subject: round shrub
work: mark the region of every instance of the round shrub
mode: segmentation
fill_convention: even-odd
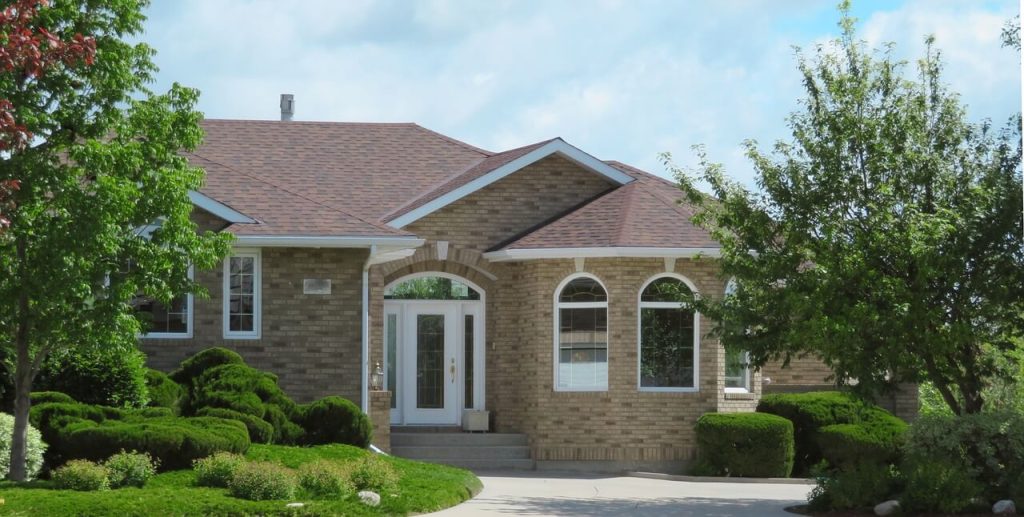
[[[305,433],[304,429],[290,419],[280,407],[275,405],[267,405],[263,418],[273,426],[274,432],[273,443],[282,444],[296,444],[303,443]],[[299,409],[296,409],[296,414],[301,414]]]
[[[143,407],[149,402],[145,379],[145,356],[136,347],[135,342],[106,346],[85,346],[56,351],[47,357],[33,385],[41,391],[57,391],[68,395],[73,399],[81,403],[121,407]]]
[[[838,424],[822,427],[816,434],[817,443],[825,460],[831,465],[841,467],[862,462],[871,462],[884,466],[898,462],[908,426],[903,420],[891,415],[878,416],[875,420],[859,424]]]
[[[148,454],[123,451],[110,457],[103,465],[107,469],[109,482],[112,489],[128,486],[137,487],[143,487],[148,480],[156,473],[157,464]]]
[[[226,488],[236,472],[246,461],[244,457],[237,454],[225,452],[219,452],[210,456],[193,461],[193,469],[196,474],[196,484],[200,486],[219,487]]]
[[[27,430],[26,472],[28,479],[34,478],[42,468],[44,461],[44,454],[48,446],[43,440],[40,431],[30,425]],[[4,413],[0,413],[0,476],[6,475],[9,471],[10,466],[11,446],[14,424],[14,416]]]
[[[232,496],[255,501],[289,499],[294,496],[297,485],[295,474],[290,470],[277,464],[268,462],[250,462],[244,464],[237,469],[228,484],[228,489]]]
[[[374,453],[361,459],[354,465],[350,473],[350,480],[357,490],[372,490],[380,493],[384,491],[393,490],[398,486],[399,475],[392,465]]]
[[[349,472],[336,464],[325,460],[320,460],[304,464],[299,468],[299,480],[300,486],[312,495],[323,498],[342,498],[354,492],[354,486],[349,478]]]
[[[107,469],[103,466],[87,460],[72,460],[65,465],[55,470],[51,477],[56,487],[61,489],[81,491],[90,491],[109,490],[110,486]]]
[[[789,420],[778,416],[761,413],[706,413],[698,419],[696,429],[698,452],[698,468],[712,475],[747,477],[788,477],[792,471],[794,454],[793,425]]]
[[[77,403],[73,398],[66,394],[54,391],[39,391],[37,392],[31,392],[30,397],[32,406],[48,403]]]
[[[303,433],[288,417],[295,412],[295,404],[288,398],[277,384],[276,376],[250,367],[243,364],[225,364],[209,369],[194,381],[191,400],[189,404],[190,410],[197,413],[203,408],[215,408],[228,409],[261,418],[273,426],[274,435],[273,443],[294,443],[297,436]]]
[[[205,416],[236,420],[241,422],[247,427],[251,443],[270,444],[274,437],[274,428],[270,423],[252,415],[242,413],[228,409],[206,407],[201,409],[197,412],[197,416]]]
[[[149,405],[155,407],[169,408],[173,411],[178,411],[182,398],[185,394],[185,390],[165,373],[152,369],[147,369],[145,374],[146,384],[149,396]]]
[[[226,364],[244,364],[243,359],[237,353],[222,347],[214,347],[200,352],[183,361],[178,368],[169,374],[170,379],[186,388],[191,388],[194,381],[206,371],[214,367]]]
[[[302,426],[305,430],[304,443],[312,444],[340,443],[365,448],[369,446],[372,438],[372,425],[368,417],[356,405],[344,398],[335,396],[329,396],[316,401],[303,408],[301,418]]]

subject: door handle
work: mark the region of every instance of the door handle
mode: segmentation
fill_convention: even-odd
[[[451,383],[455,383],[456,366],[454,357],[451,358],[450,368],[449,368],[451,379]]]

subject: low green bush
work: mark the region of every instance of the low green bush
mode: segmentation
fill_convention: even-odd
[[[44,462],[44,455],[48,445],[43,441],[42,434],[34,427],[30,425],[27,430],[26,472],[28,479],[34,478],[42,469]],[[14,416],[4,413],[0,413],[0,476],[8,474],[10,466],[11,443],[14,425]]]
[[[294,496],[297,486],[296,476],[291,470],[275,463],[265,462],[248,462],[239,467],[228,484],[228,489],[232,496],[255,501],[289,499]]]
[[[157,463],[148,454],[123,451],[112,456],[103,463],[108,473],[108,477],[111,488],[119,488],[128,486],[137,487],[143,487],[149,479],[156,475]]]
[[[34,386],[41,391],[56,391],[66,394],[79,403],[119,407],[144,407],[148,401],[146,382],[145,357],[133,342],[106,346],[83,346],[59,350],[50,354],[44,362],[34,382]]]
[[[876,416],[874,420],[857,424],[836,424],[823,427],[816,432],[815,439],[824,459],[830,464],[840,468],[857,463],[872,462],[884,467],[892,464],[898,461],[908,428],[907,424],[896,416],[886,414]]]
[[[907,511],[952,514],[957,513],[971,505],[972,500],[984,494],[984,486],[972,477],[971,473],[965,470],[960,462],[955,459],[937,457],[933,458],[909,457],[901,467],[904,484],[904,492],[900,499],[902,508]]]
[[[263,419],[270,423],[273,427],[274,431],[273,443],[278,444],[291,445],[303,443],[304,441],[305,430],[299,425],[291,420],[285,413],[283,409],[275,405],[266,405]],[[301,407],[297,406],[295,411],[298,418],[301,414]]]
[[[778,416],[762,413],[706,413],[698,419],[696,426],[698,453],[697,462],[702,472],[712,475],[747,477],[788,477],[792,471],[794,452],[793,425],[789,420]]]
[[[358,407],[350,401],[341,397],[329,396],[318,400],[302,408],[300,419],[305,432],[304,443],[312,445],[331,443],[341,443],[365,448],[369,446],[372,438],[372,425],[367,415]]]
[[[299,468],[299,485],[312,495],[322,498],[342,498],[354,492],[354,486],[351,481],[349,471],[332,462],[320,460],[304,464]]]
[[[109,490],[110,486],[107,469],[103,466],[88,460],[72,460],[65,465],[55,470],[52,474],[51,478],[55,486],[60,489],[82,491],[92,491]]]
[[[152,369],[147,369],[145,373],[146,384],[149,396],[149,405],[155,407],[169,408],[174,412],[179,411],[182,398],[185,396],[185,391],[180,385],[175,382],[166,374],[160,371]]]
[[[192,388],[194,380],[213,367],[228,364],[244,364],[243,358],[235,352],[219,346],[201,351],[182,362],[178,368],[168,375],[172,380],[187,390]]]
[[[228,409],[207,407],[201,409],[197,412],[197,416],[205,416],[236,420],[241,422],[247,427],[251,443],[267,444],[271,443],[274,437],[274,427],[268,422],[252,415],[242,413]]]
[[[237,454],[225,452],[219,452],[209,456],[194,460],[193,469],[196,474],[196,484],[200,486],[220,487],[226,488],[236,472],[247,461],[244,457]]]
[[[391,464],[383,460],[375,453],[358,460],[352,468],[349,475],[352,483],[357,490],[372,490],[380,493],[396,489],[400,478],[398,473]]]
[[[31,405],[38,405],[46,403],[77,403],[74,399],[68,395],[60,392],[52,391],[39,391],[30,393]]]
[[[296,443],[303,433],[302,429],[289,418],[295,414],[296,404],[288,398],[277,384],[277,376],[244,365],[232,363],[216,366],[204,372],[197,378],[193,380],[192,394],[188,405],[190,411],[196,414],[204,408],[214,408],[227,409],[262,419],[273,427],[273,442],[285,444]]]
[[[891,465],[870,461],[848,463],[840,470],[823,468],[814,474],[817,484],[808,497],[809,509],[814,512],[822,512],[838,510],[851,510],[869,507],[891,498],[898,489],[898,473]]]

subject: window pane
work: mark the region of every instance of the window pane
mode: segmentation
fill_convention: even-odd
[[[229,331],[236,332],[251,332],[255,330],[255,285],[256,277],[255,273],[256,261],[254,257],[240,256],[242,257],[231,257],[229,261],[230,270],[228,279],[229,293],[228,303]]]
[[[690,311],[679,309],[663,309],[641,308],[641,362],[640,381],[642,387],[694,387],[694,314]]]
[[[725,358],[726,363],[725,368],[725,387],[748,389],[747,379],[749,370],[747,353],[741,350],[727,348]]]
[[[464,349],[465,375],[464,396],[465,402],[464,407],[472,410],[474,401],[473,397],[474,393],[473,387],[474,363],[474,315],[465,315],[464,320]]]
[[[604,290],[596,280],[584,277],[573,280],[563,288],[559,296],[559,302],[607,302],[607,296]]]
[[[681,281],[677,279],[669,277],[663,277],[652,281],[644,290],[641,296],[641,302],[675,302],[680,301],[680,295],[691,294],[691,290]]]
[[[157,300],[141,296],[135,299],[136,310],[143,322],[147,333],[188,333],[187,296],[178,297],[173,299],[168,307]]]
[[[389,288],[385,292],[385,299],[421,299],[444,300],[480,300],[480,293],[460,281],[444,277],[425,277],[407,280]]]
[[[559,338],[558,375],[559,387],[576,389],[597,388],[606,388],[608,380],[607,357],[607,308],[563,308],[559,310]]]

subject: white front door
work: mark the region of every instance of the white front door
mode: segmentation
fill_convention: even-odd
[[[457,355],[457,344],[459,340],[458,307],[455,303],[408,303],[404,308],[402,349],[399,363],[402,388],[399,393],[404,411],[404,424],[414,424],[455,425],[459,422],[458,389],[460,385],[459,362]]]

